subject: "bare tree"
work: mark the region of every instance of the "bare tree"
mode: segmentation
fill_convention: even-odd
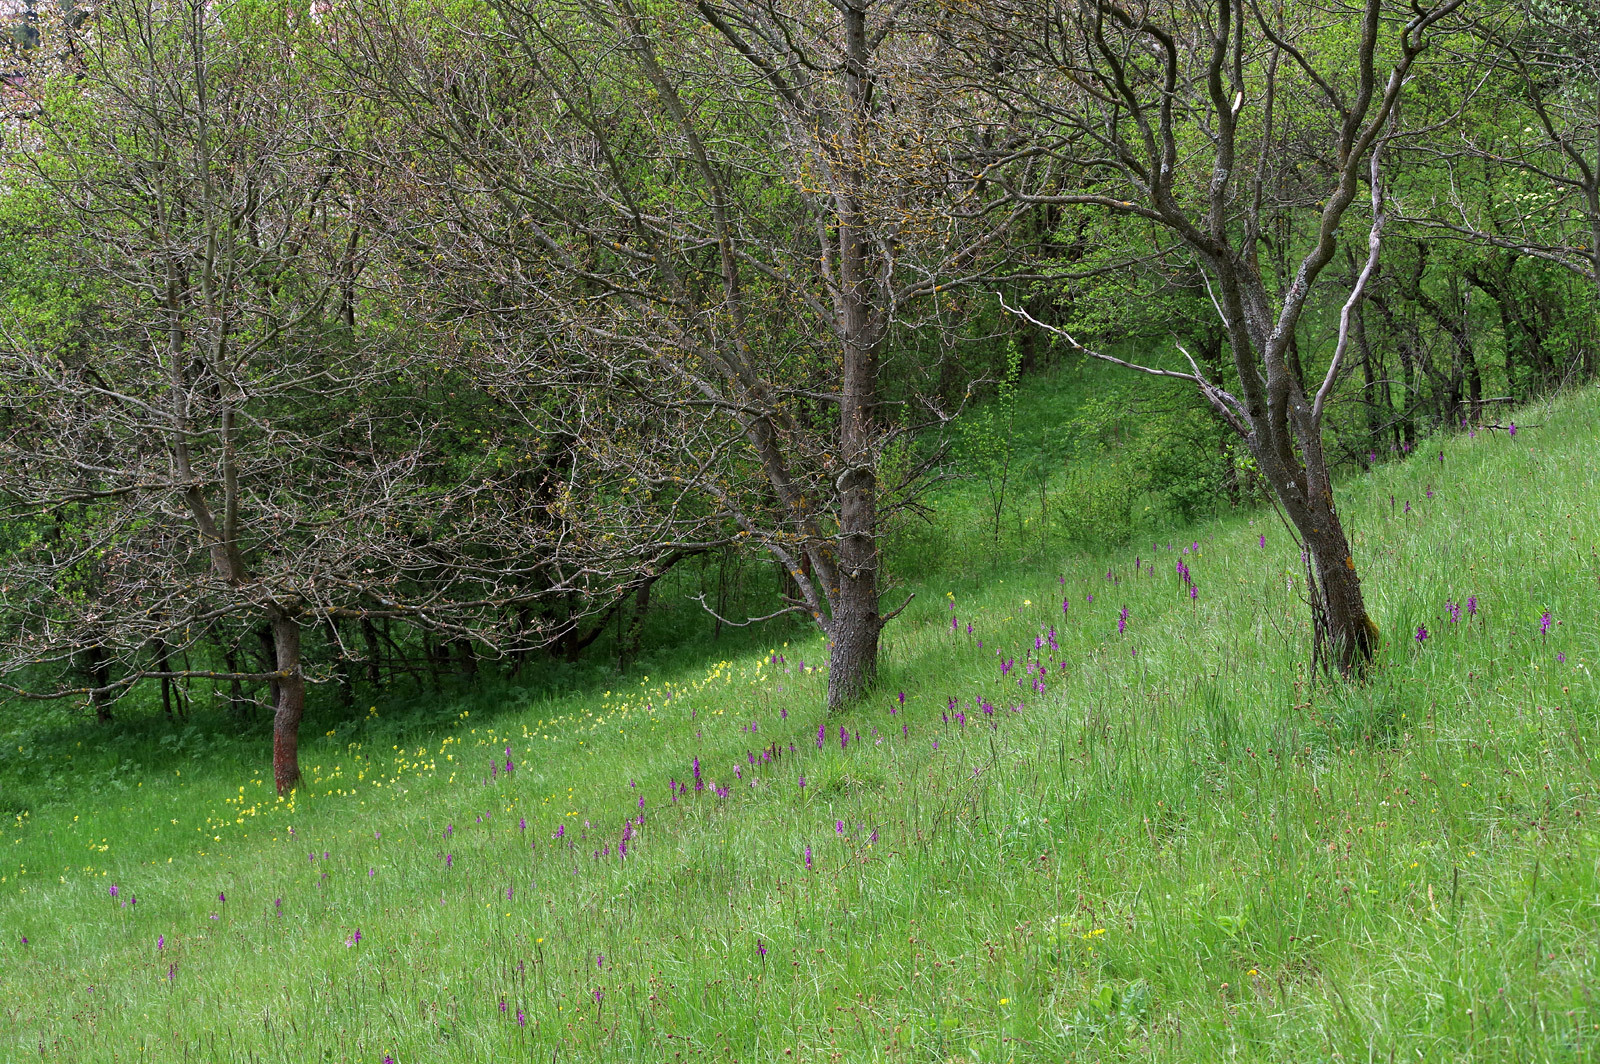
[[[397,108],[423,148],[399,153],[392,164],[426,177],[442,210],[426,239],[479,352],[495,352],[498,386],[523,403],[561,393],[596,422],[575,436],[591,464],[633,476],[641,511],[625,535],[677,549],[702,549],[728,538],[768,551],[791,575],[794,593],[776,613],[803,612],[827,634],[830,650],[829,705],[838,708],[861,694],[875,679],[880,631],[899,608],[885,610],[879,539],[886,515],[912,498],[929,459],[908,462],[906,478],[886,485],[880,475],[887,449],[905,445],[906,433],[946,417],[920,385],[921,367],[895,357],[910,332],[948,327],[962,312],[956,294],[991,270],[1014,209],[997,187],[972,180],[978,132],[966,98],[942,93],[921,78],[931,38],[904,6],[859,0],[636,6],[629,0],[528,4],[497,0],[479,21],[455,25],[446,45],[414,10],[374,2],[362,8],[350,31],[362,56],[353,73],[373,98]]]
[[[1381,148],[1394,129],[1406,82],[1439,22],[1461,5],[1459,0],[1410,7],[1398,15],[1385,0],[1267,7],[1250,0],[1156,0],[1127,4],[1093,0],[1063,0],[1051,3],[995,4],[953,22],[949,31],[963,80],[1002,102],[1027,140],[1016,156],[1052,164],[1032,169],[1032,188],[996,169],[1023,201],[1139,219],[1171,243],[1171,258],[1201,266],[1231,352],[1237,394],[1190,359],[1190,372],[1130,364],[1097,350],[1087,354],[1194,385],[1245,443],[1303,545],[1315,580],[1316,643],[1344,675],[1361,673],[1379,637],[1365,605],[1355,562],[1335,502],[1322,431],[1327,406],[1345,371],[1351,317],[1377,264],[1386,214],[1380,171]],[[1340,248],[1340,226],[1369,201],[1366,257],[1338,313],[1338,339],[1320,380],[1308,380],[1299,350],[1308,310]]]

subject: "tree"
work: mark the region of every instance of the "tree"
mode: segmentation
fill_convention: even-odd
[[[902,481],[883,483],[884,454],[918,427],[945,420],[919,376],[923,368],[895,358],[909,334],[948,327],[963,312],[955,294],[991,270],[1013,210],[997,186],[973,180],[972,146],[980,141],[966,98],[943,93],[920,78],[931,38],[910,11],[856,0],[777,6],[755,0],[641,7],[628,0],[525,4],[496,0],[444,34],[429,31],[430,14],[378,1],[358,8],[351,32],[361,54],[351,71],[376,105],[399,108],[416,141],[395,147],[394,164],[428,182],[440,211],[426,238],[483,373],[513,402],[548,412],[554,394],[591,421],[568,429],[594,467],[612,470],[639,506],[624,533],[635,542],[702,549],[730,539],[767,551],[789,572],[795,591],[779,611],[809,615],[830,642],[829,707],[842,707],[874,683],[881,629],[899,609],[884,610],[879,539],[887,515],[913,498],[932,458],[906,464]]]
[[[1189,372],[1129,363],[1095,350],[1086,354],[1194,385],[1245,444],[1303,545],[1316,588],[1313,606],[1318,645],[1344,676],[1363,672],[1379,636],[1364,602],[1357,568],[1336,505],[1322,430],[1328,403],[1345,372],[1352,315],[1378,262],[1386,214],[1379,167],[1383,146],[1396,131],[1405,84],[1437,26],[1462,0],[1415,6],[1397,18],[1385,1],[1267,8],[1248,0],[1159,0],[1127,5],[1099,0],[1063,0],[1053,3],[997,4],[952,21],[949,33],[956,76],[1008,109],[1021,144],[1015,157],[1050,162],[1027,170],[1033,184],[1004,176],[1021,201],[1140,219],[1169,243],[1166,262],[1202,269],[1230,350],[1236,395],[1191,359]],[[1315,294],[1332,283],[1328,269],[1339,255],[1341,226],[1365,198],[1371,202],[1365,260],[1340,308],[1334,351],[1319,381],[1307,377],[1301,351]]]
[[[300,780],[296,745],[309,677],[301,639],[320,628],[337,644],[340,622],[388,619],[501,648],[540,635],[506,623],[517,605],[564,585],[548,577],[554,555],[548,507],[517,485],[508,445],[529,443],[485,416],[473,434],[445,434],[422,400],[430,383],[448,382],[426,341],[360,293],[361,246],[375,196],[394,193],[351,164],[360,142],[319,76],[311,24],[271,6],[203,0],[134,0],[106,8],[80,45],[81,65],[36,84],[35,137],[4,160],[7,179],[42,201],[61,286],[82,295],[75,318],[43,329],[14,318],[0,354],[0,487],[11,537],[0,563],[0,612],[6,623],[0,668],[9,689],[46,697],[87,697],[101,707],[146,679],[269,682],[274,696],[274,779],[281,794]],[[244,648],[263,639],[270,648],[265,669],[249,670]]]
[[[1477,91],[1478,108],[1461,108],[1455,128],[1460,140],[1435,153],[1451,179],[1451,194],[1436,205],[1449,212],[1416,213],[1421,224],[1458,233],[1490,245],[1553,263],[1587,281],[1600,300],[1600,10],[1585,0],[1525,0],[1508,8],[1503,18],[1478,25],[1462,64],[1483,70]],[[1481,168],[1481,174],[1463,173],[1466,163]]]

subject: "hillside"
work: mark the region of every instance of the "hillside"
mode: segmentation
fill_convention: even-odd
[[[1600,633],[1600,395],[1591,391],[1519,413],[1517,429],[1453,438],[1344,484],[1343,510],[1386,645],[1373,682],[1347,687],[1310,680],[1302,562],[1271,510],[1206,523],[1122,550],[928,584],[889,631],[881,686],[869,705],[825,719],[814,639],[560,700],[487,693],[446,703],[373,707],[363,722],[305,742],[306,787],[280,802],[249,748],[187,729],[128,755],[32,720],[7,735],[6,808],[21,807],[0,839],[0,1059],[393,1061],[578,1060],[1588,1060],[1600,1043],[1596,727]]]

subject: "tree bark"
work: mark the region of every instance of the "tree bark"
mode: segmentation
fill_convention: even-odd
[[[300,645],[301,632],[298,621],[286,612],[277,609],[270,618],[276,659],[276,667],[280,674],[277,684],[277,699],[274,718],[274,746],[273,765],[277,794],[283,795],[293,790],[302,779],[298,759],[298,731],[304,713],[305,683],[301,668]]]
[[[1320,503],[1307,508],[1304,525],[1296,524],[1315,569],[1318,587],[1312,592],[1319,598],[1321,632],[1332,663],[1344,677],[1355,677],[1363,673],[1375,653],[1379,638],[1379,629],[1366,610],[1358,575],[1350,548],[1330,496],[1325,496]]]
[[[828,708],[835,712],[864,694],[876,681],[879,637],[883,622],[879,609],[877,515],[877,347],[881,340],[875,284],[869,260],[866,226],[859,197],[863,178],[852,162],[846,164],[842,186],[835,194],[837,204],[842,356],[839,435],[841,461],[837,591],[828,627],[830,652]],[[845,86],[850,106],[847,116],[848,160],[866,147],[870,83],[867,66],[871,49],[867,39],[866,6],[858,1],[844,4]]]

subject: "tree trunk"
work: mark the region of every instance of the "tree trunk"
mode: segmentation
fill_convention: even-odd
[[[1419,278],[1412,296],[1454,343],[1456,351],[1451,377],[1449,418],[1451,427],[1455,427],[1454,420],[1459,416],[1462,382],[1465,382],[1470,420],[1475,425],[1479,419],[1482,397],[1481,374],[1476,361],[1473,341],[1469,327],[1468,304],[1454,278],[1450,286],[1455,298],[1449,308],[1441,304],[1423,288]],[[1426,260],[1425,250],[1420,257]]]
[[[1364,328],[1363,306],[1357,305],[1353,321],[1353,332],[1361,358],[1363,381],[1363,397],[1366,408],[1369,449],[1375,455],[1382,446],[1384,407],[1392,417],[1393,407],[1392,400],[1384,402],[1382,409],[1379,402],[1378,379],[1383,378],[1383,396],[1388,400],[1389,392],[1387,376],[1375,362],[1375,356]]]
[[[852,161],[867,145],[871,85],[867,66],[870,53],[866,25],[866,4],[851,2],[841,5],[844,21],[845,87],[849,101],[842,185],[837,193],[840,318],[842,349],[839,437],[842,470],[836,480],[839,490],[838,587],[834,592],[828,633],[830,650],[828,709],[836,712],[862,695],[876,682],[879,638],[883,623],[879,606],[879,553],[876,505],[877,485],[877,347],[882,335],[877,288],[869,261],[867,222],[860,205],[864,179]]]
[[[875,597],[868,608],[864,602],[858,607],[847,612],[843,605],[831,622],[829,637],[829,670],[827,700],[829,713],[839,711],[865,694],[876,681],[881,624]],[[841,591],[841,602],[847,596]]]
[[[1259,465],[1296,528],[1315,570],[1317,586],[1313,600],[1314,657],[1346,678],[1361,678],[1366,673],[1377,647],[1380,632],[1365,608],[1358,572],[1334,501],[1333,485],[1321,439],[1320,425],[1307,415],[1309,401],[1291,384],[1288,406],[1292,414],[1283,427],[1292,430],[1295,447],[1291,450],[1287,440],[1275,447],[1264,441],[1260,429],[1249,438]]]
[[[230,679],[229,711],[236,721],[243,721],[248,714],[246,701],[244,697],[242,683],[236,675]],[[223,647],[223,659],[228,672],[237,674],[240,670],[237,652],[233,643],[225,643]]]
[[[1330,504],[1310,507],[1311,525],[1299,529],[1315,570],[1321,616],[1317,622],[1323,627],[1316,637],[1322,639],[1332,665],[1345,677],[1359,677],[1370,663],[1377,648],[1379,631],[1366,609],[1358,575],[1346,537],[1335,509]]]
[[[270,623],[257,629],[257,633],[261,646],[261,655],[264,667],[268,670],[276,670],[277,651],[272,628]],[[275,706],[280,702],[280,683],[275,677],[269,681],[269,702]]]
[[[463,677],[474,678],[477,673],[477,652],[470,639],[459,639],[454,642],[459,672]]]
[[[337,623],[332,617],[325,619],[324,625],[325,635],[339,691],[340,705],[348,711],[354,707],[354,694],[353,679],[350,660],[345,651]]]
[[[85,669],[91,687],[97,689],[89,696],[98,723],[107,724],[113,720],[110,697],[102,689],[110,685],[110,664],[109,657],[104,649],[97,645],[92,645],[84,651]]]
[[[298,757],[298,731],[304,711],[305,685],[300,656],[300,626],[295,618],[283,612],[274,612],[271,622],[277,670],[280,674],[277,684],[277,699],[274,718],[274,744],[273,767],[277,793],[283,795],[294,789],[301,779]]]
[[[876,367],[873,353],[846,344],[841,409],[840,448],[848,467],[841,477],[838,585],[827,631],[830,649],[828,709],[836,712],[861,696],[876,682],[879,638],[883,623],[879,606],[879,554],[876,521],[876,479],[872,452]]]
[[[376,627],[370,619],[363,618],[360,623],[366,650],[366,671],[368,684],[375,689],[380,686],[381,674],[381,649]]]
[[[187,719],[186,696],[185,688],[177,679],[164,675],[161,679],[161,689],[164,714],[168,719]],[[154,660],[158,670],[164,673],[173,671],[170,646],[163,640],[158,638],[154,642]]]
[[[1269,297],[1256,278],[1221,271],[1225,284],[1224,306],[1239,307],[1233,328],[1236,355],[1254,343],[1262,353],[1258,360],[1238,359],[1240,377],[1256,372],[1256,363],[1266,367],[1265,389],[1246,379],[1253,396],[1247,443],[1315,568],[1317,588],[1312,597],[1314,661],[1336,668],[1343,678],[1364,678],[1376,650],[1379,633],[1365,606],[1356,565],[1335,504],[1333,480],[1324,447],[1320,403],[1307,394],[1288,365],[1293,333],[1273,330]]]
[[[642,648],[642,628],[648,612],[653,585],[658,577],[650,576],[635,591],[633,609],[630,617],[626,636],[619,651],[619,672],[625,672],[628,666],[638,658]],[[786,571],[779,564],[778,573],[780,582],[788,580]],[[780,594],[784,592],[787,588],[780,588]]]

